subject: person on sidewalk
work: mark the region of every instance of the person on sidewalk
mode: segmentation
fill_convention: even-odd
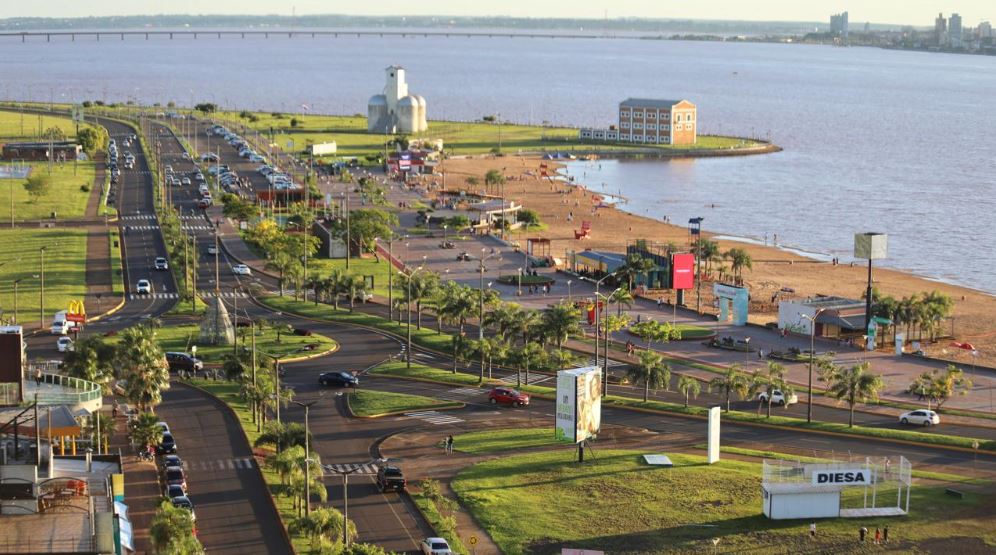
[[[867,527],[863,526],[859,528],[859,538],[861,543],[865,542],[868,531]]]
[[[118,416],[119,408],[119,404],[116,398],[113,402],[112,409],[112,416],[115,420]]]
[[[42,371],[40,367],[36,367],[35,375],[35,379],[36,387],[40,386],[42,379]]]
[[[448,454],[452,454],[453,450],[454,443],[454,439],[452,435],[447,436],[446,445],[446,451]]]
[[[888,540],[889,528],[887,524],[883,529],[882,540],[883,543],[888,543],[889,539]]]
[[[881,529],[877,527],[875,531],[874,544],[878,545],[881,541]]]

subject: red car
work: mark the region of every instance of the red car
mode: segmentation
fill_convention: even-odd
[[[517,406],[525,406],[529,404],[529,395],[522,393],[510,388],[499,388],[492,389],[489,393],[488,397],[490,404],[509,404]]]

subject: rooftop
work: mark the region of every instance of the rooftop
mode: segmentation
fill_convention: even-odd
[[[628,98],[621,102],[619,106],[636,107],[667,108],[670,108],[683,101],[681,100],[651,99],[639,98]]]
[[[863,301],[833,296],[818,296],[804,299],[800,303],[806,306],[815,308],[838,309],[859,307],[864,309],[865,305]]]

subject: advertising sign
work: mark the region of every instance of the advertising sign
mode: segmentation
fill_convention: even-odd
[[[86,321],[86,314],[83,301],[77,301],[70,301],[66,316],[66,320],[71,322],[82,323]]]
[[[870,232],[855,234],[854,241],[854,258],[869,260],[884,259],[888,257],[888,238],[887,234],[881,233]]]
[[[821,486],[840,485],[847,486],[870,485],[872,482],[870,469],[863,467],[855,468],[838,468],[823,470],[814,470],[812,473],[812,486]]]
[[[692,253],[672,254],[672,288],[678,290],[685,290],[694,288],[694,275],[695,257]]]
[[[555,432],[556,440],[571,443],[578,443],[596,435],[600,431],[601,387],[601,367],[589,367],[558,371],[557,378],[556,427]]]
[[[707,460],[708,464],[712,464],[720,460],[720,429],[721,407],[715,406],[709,408],[708,417],[708,447]]]

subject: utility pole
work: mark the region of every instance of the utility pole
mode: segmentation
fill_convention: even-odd
[[[40,304],[39,308],[40,320],[40,325],[39,329],[44,329],[44,259],[44,255],[46,250],[46,246],[42,246],[40,249]]]
[[[251,347],[251,374],[254,396],[257,391],[257,358],[254,320],[250,319]],[[253,399],[253,419],[257,426],[257,432],[261,431],[261,420],[258,416],[258,404],[255,397]]]
[[[295,401],[295,404],[304,408],[305,412],[305,517],[310,517],[310,467],[311,463],[310,452],[310,442],[309,411],[311,406],[319,401],[315,400],[308,403],[304,403]]]
[[[215,245],[215,291],[216,295],[220,298],[220,281],[219,258],[219,250],[218,231],[216,226],[214,235]]]
[[[348,270],[350,266],[351,250],[350,214],[348,191],[343,193],[345,201],[346,232],[346,269]]]
[[[18,285],[24,278],[15,280],[13,283],[14,287],[14,318],[13,323],[17,325],[18,315]]]
[[[393,322],[393,313],[394,309],[393,300],[393,238],[388,238],[388,244],[389,248],[388,253],[389,287],[388,291],[389,295],[389,320]]]

